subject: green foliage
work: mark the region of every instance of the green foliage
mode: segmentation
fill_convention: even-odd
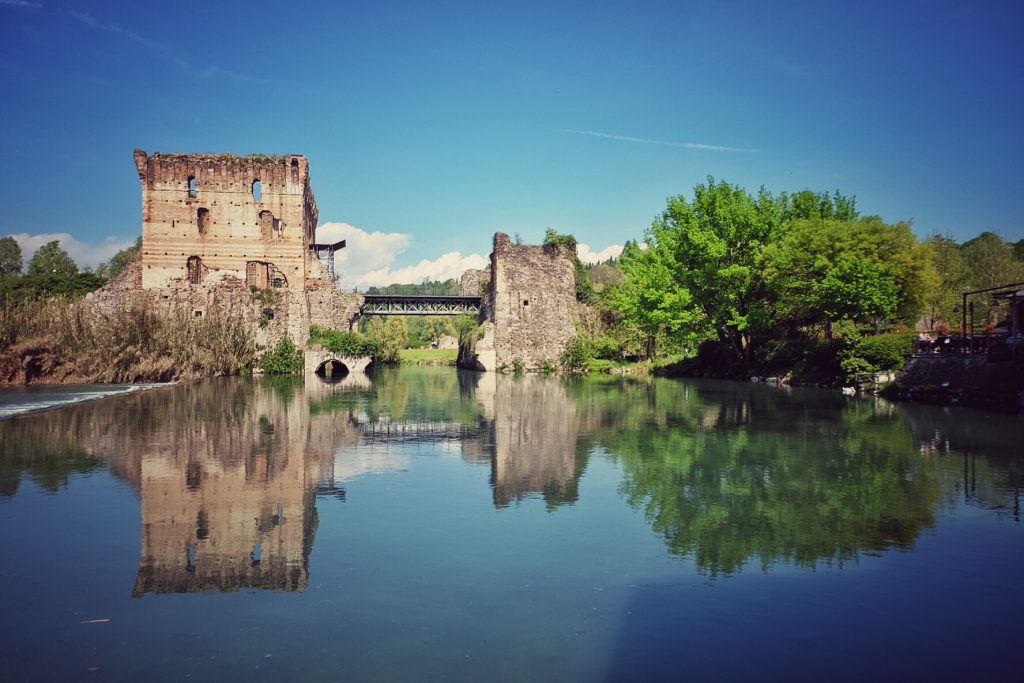
[[[386,364],[398,364],[401,360],[400,352],[408,346],[409,335],[406,320],[402,317],[389,317],[386,322],[381,316],[374,316],[367,327],[366,336],[373,346],[373,358],[375,363]]]
[[[343,356],[360,357],[369,356],[374,358],[377,354],[377,349],[375,343],[365,336],[356,332],[348,332],[322,328],[313,324],[310,328],[309,344],[317,344],[332,352]]]
[[[764,323],[767,315],[759,266],[760,252],[776,233],[780,218],[778,202],[763,190],[756,199],[742,189],[709,177],[707,183],[696,185],[692,203],[682,196],[670,198],[666,209],[645,234],[646,250],[634,246],[624,251],[620,261],[625,281],[611,296],[612,306],[648,336],[648,356],[653,355],[655,341],[660,334],[684,335],[695,342],[714,334],[741,359],[748,353],[751,331]]]
[[[5,237],[0,240],[0,277],[20,274],[23,264],[23,257],[21,247],[13,237]]]
[[[425,280],[419,284],[392,284],[385,287],[372,286],[367,289],[367,294],[419,295],[425,294],[440,295],[457,295],[461,294],[459,283],[454,279],[449,279],[445,281],[435,281]]]
[[[301,351],[297,350],[294,343],[289,336],[285,336],[274,348],[263,355],[260,360],[260,366],[267,375],[286,375],[302,373],[303,368],[303,355]]]
[[[72,276],[78,274],[78,266],[66,251],[60,247],[59,241],[55,240],[47,243],[38,249],[28,263],[27,274],[31,276],[49,275],[59,277]]]
[[[130,262],[134,259],[141,249],[142,239],[140,235],[137,239],[134,245],[118,252],[107,262],[101,263],[96,270],[97,274],[106,278],[112,279],[118,276]]]
[[[856,208],[856,197],[845,197],[837,191],[830,195],[826,192],[818,193],[808,190],[804,190],[790,195],[783,191],[778,200],[779,208],[784,222],[797,220],[848,221],[854,221],[860,216]]]
[[[871,336],[866,336],[858,340],[845,354],[845,358],[855,358],[862,359],[871,372],[884,372],[897,370],[905,364],[907,357],[913,353],[917,333],[909,332],[898,332]]]
[[[9,299],[17,302],[55,296],[80,297],[101,287],[108,281],[96,273],[87,272],[68,275],[50,274],[18,276],[12,275],[0,278],[0,298]]]
[[[820,309],[832,319],[847,318],[856,320],[870,317],[877,318],[888,318],[895,312],[898,294],[897,286],[891,274],[883,267],[860,255],[847,253],[840,256],[835,264],[827,272],[824,278],[814,289]]]
[[[856,317],[880,315],[910,323],[915,322],[934,292],[937,281],[931,247],[918,243],[908,224],[887,225],[873,216],[852,222],[799,220],[784,225],[777,239],[764,250],[762,264],[765,281],[773,300],[774,318],[796,325],[813,325],[822,323],[826,315],[846,315]],[[855,292],[843,291],[841,279],[846,275],[868,276],[872,271],[881,274],[887,280],[875,291],[858,299]],[[827,285],[821,284],[831,273],[832,279]]]
[[[589,362],[593,357],[593,349],[588,339],[584,335],[579,335],[568,345],[561,355],[559,360],[563,370],[568,373],[576,373],[585,371]]]
[[[458,339],[458,345],[457,364],[461,367],[470,367],[474,359],[476,342],[483,337],[484,331],[476,316],[465,314],[456,317],[452,323],[453,330]]]
[[[456,332],[450,318],[443,316],[427,316],[423,321],[424,332],[427,339],[431,342],[437,342],[442,336],[455,336]]]
[[[587,268],[577,256],[577,239],[572,235],[559,233],[552,228],[547,228],[543,245],[551,248],[568,250],[573,255],[575,270],[575,288],[577,300],[584,303],[592,303],[595,298],[594,286]]]
[[[525,370],[524,364],[522,360],[518,358],[514,358],[512,362],[512,369],[514,374],[519,375],[523,374]]]

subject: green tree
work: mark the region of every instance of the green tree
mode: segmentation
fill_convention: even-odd
[[[1024,265],[1015,259],[1013,248],[1000,236],[991,232],[984,232],[978,236],[964,243],[960,250],[968,270],[968,285],[974,290],[999,286],[1024,279]]]
[[[968,281],[968,270],[959,245],[951,238],[947,236],[934,235],[927,240],[938,281],[932,295],[926,303],[925,324],[931,330],[940,322],[955,323],[959,318],[959,309],[962,299],[962,293]]]
[[[702,326],[702,315],[695,305],[690,291],[682,282],[679,264],[675,257],[676,235],[672,231],[652,231],[647,234],[648,240],[645,250],[633,242],[627,244],[620,258],[620,266],[624,275],[623,283],[611,288],[609,297],[611,305],[622,317],[623,326],[636,330],[642,339],[646,357],[651,358],[657,353],[659,341],[667,336],[696,338]]]
[[[854,320],[872,318],[878,327],[878,320],[888,318],[895,312],[898,301],[898,290],[895,280],[887,269],[864,256],[847,252],[841,256],[815,289],[821,310],[832,320],[847,318]]]
[[[389,364],[396,364],[400,362],[400,351],[407,347],[409,338],[408,327],[405,317],[389,317],[386,322],[381,316],[374,316],[367,327],[366,336],[374,346],[375,350],[374,361],[378,363]]]
[[[741,188],[709,177],[707,183],[696,185],[692,203],[682,196],[670,198],[666,209],[647,232],[646,241],[656,252],[665,254],[665,265],[675,283],[676,305],[685,310],[690,323],[697,326],[696,332],[711,333],[730,348],[736,361],[749,361],[751,332],[767,322],[766,292],[760,268],[761,253],[778,231],[781,217],[779,202],[763,189],[756,199]],[[631,273],[622,264],[628,282]]]
[[[850,221],[856,220],[859,216],[856,206],[856,201],[854,197],[846,197],[835,191],[831,196],[827,193],[818,193],[808,190],[804,190],[790,195],[784,192],[779,198],[779,207],[784,221],[802,220],[827,220]]]
[[[48,275],[62,277],[72,276],[78,274],[78,266],[68,253],[60,247],[59,241],[55,240],[47,243],[38,249],[28,263],[28,275],[32,276],[39,275]]]
[[[0,238],[0,276],[12,275],[16,275],[20,273],[23,265],[23,258],[20,246],[13,237]]]
[[[778,239],[764,250],[762,263],[763,273],[772,294],[773,313],[776,320],[797,327],[823,323],[826,315],[823,305],[821,283],[844,256],[853,256],[870,262],[882,269],[896,286],[895,307],[884,317],[895,317],[907,323],[914,323],[932,298],[938,284],[932,248],[918,242],[907,223],[888,225],[876,217],[867,217],[854,221],[802,219],[786,224],[779,233]],[[857,313],[845,317],[860,317]]]
[[[425,318],[423,325],[426,338],[431,342],[436,342],[443,336],[455,336],[455,330],[449,318],[441,316],[430,316]]]
[[[118,252],[107,262],[101,263],[96,270],[97,275],[111,279],[120,274],[124,269],[138,253],[140,251],[142,241],[141,236],[136,241],[134,245]]]

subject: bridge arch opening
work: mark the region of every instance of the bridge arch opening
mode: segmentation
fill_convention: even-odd
[[[349,373],[349,368],[342,362],[336,359],[327,359],[320,364],[316,370],[316,375],[321,378],[329,382],[335,382],[344,379]]]

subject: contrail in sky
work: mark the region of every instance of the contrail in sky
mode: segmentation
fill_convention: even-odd
[[[760,150],[687,142],[679,142],[651,139],[642,138],[604,133],[600,132],[569,129],[560,129],[564,132],[607,139],[666,146],[707,151],[737,153],[756,153]]]

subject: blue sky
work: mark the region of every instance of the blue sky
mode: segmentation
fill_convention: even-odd
[[[499,230],[538,242],[547,226],[574,234],[595,251],[639,237],[671,195],[688,193],[709,174],[753,190],[838,190],[857,197],[861,211],[891,221],[912,220],[919,237],[941,231],[963,241],[987,229],[1014,240],[1024,237],[1019,197],[1024,181],[1024,12],[1017,3],[912,1],[864,2],[399,3],[119,2],[68,3],[0,0],[0,191],[4,200],[0,234],[21,235],[25,245],[62,233],[79,262],[95,263],[140,233],[140,189],[131,156],[133,147],[162,152],[301,153],[308,155],[323,226],[350,237],[349,269],[420,278],[444,254],[451,269],[489,252],[491,235]]]

